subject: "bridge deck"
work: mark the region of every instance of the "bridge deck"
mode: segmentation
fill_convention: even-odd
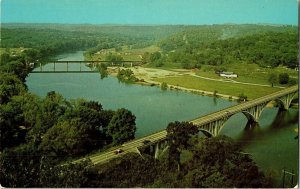
[[[273,100],[277,98],[293,92],[298,91],[298,86],[293,86],[282,90],[256,99],[251,101],[246,102],[227,108],[221,110],[216,112],[205,115],[191,121],[190,122],[200,127],[203,125],[213,121],[216,120],[220,119],[222,117],[227,116],[228,113],[233,114],[240,112],[250,107],[264,102]],[[166,137],[167,133],[166,129],[159,131],[150,135],[125,143],[122,146],[118,147],[125,151],[121,154],[116,155],[113,150],[106,152],[90,157],[91,161],[95,164],[105,162],[111,159],[130,152],[136,152],[136,149],[141,147],[145,145],[144,144],[143,141],[148,140],[154,143],[157,141],[164,140]],[[84,159],[80,159],[76,161],[74,162],[77,162],[82,160]]]
[[[99,71],[95,70],[84,70],[82,71],[33,71],[29,73],[99,73]]]

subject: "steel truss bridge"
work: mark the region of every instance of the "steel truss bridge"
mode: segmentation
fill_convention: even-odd
[[[99,72],[97,68],[96,70],[97,65],[104,64],[108,66],[129,66],[131,67],[140,65],[143,63],[140,61],[120,61],[116,62],[110,61],[51,61],[46,63],[48,65],[52,66],[51,70],[47,69],[48,70],[43,69],[43,64],[41,63],[35,63],[31,66],[35,67],[39,67],[30,72],[32,73],[92,73]],[[74,71],[74,69],[70,69],[70,64],[79,64],[79,68],[78,66]],[[64,65],[64,69],[63,70],[59,69],[57,69],[57,65]],[[89,69],[85,68],[89,67]]]

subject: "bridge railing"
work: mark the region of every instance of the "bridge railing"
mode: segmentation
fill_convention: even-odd
[[[273,100],[279,97],[283,96],[292,92],[298,91],[298,86],[297,85],[290,87],[276,92],[250,101],[244,102],[215,112],[207,114],[192,120],[189,122],[203,122],[203,124],[208,124],[203,120],[200,119],[205,119],[205,117],[211,117],[213,118],[206,121],[208,122],[218,120],[220,117],[225,116],[228,114],[234,114],[238,112],[240,112],[251,107],[258,105],[264,102]]]

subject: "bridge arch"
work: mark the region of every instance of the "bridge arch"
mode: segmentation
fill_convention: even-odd
[[[282,110],[288,110],[290,106],[292,101],[295,97],[297,93],[298,92],[293,92],[295,93],[291,93],[286,95],[279,98],[274,99],[278,104],[279,108]]]
[[[254,115],[248,111],[242,111],[242,114],[246,117],[249,122],[258,122],[258,120],[256,120],[255,115]],[[262,109],[261,113],[263,111]]]
[[[236,112],[238,113],[230,114],[220,128],[218,132],[218,134],[221,133],[222,130],[225,126],[228,120],[232,117],[239,114],[244,116],[247,120],[247,122],[244,128],[245,129],[249,123],[253,123],[251,122],[256,123],[253,121],[254,119],[253,115],[248,112]]]
[[[214,136],[213,133],[212,133],[209,131],[205,129],[201,129],[200,127],[199,131],[203,133],[205,136],[209,138]]]

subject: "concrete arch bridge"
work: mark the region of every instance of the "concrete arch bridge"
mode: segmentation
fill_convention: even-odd
[[[258,123],[260,117],[267,104],[273,101],[277,102],[278,106],[279,106],[280,110],[287,110],[295,96],[297,95],[298,91],[298,86],[296,85],[268,95],[246,102],[230,107],[193,120],[189,122],[191,122],[199,127],[200,131],[202,131],[205,135],[210,136],[217,136],[220,132],[224,126],[227,120],[232,116],[238,113],[243,113],[247,118],[249,123]]]
[[[293,98],[295,98],[298,92],[298,86],[296,85],[291,87],[290,87],[268,95],[246,102],[241,103],[237,105],[206,115],[200,117],[191,121],[190,122],[198,126],[199,130],[208,136],[218,136],[220,132],[229,118],[234,115],[242,112],[246,116],[249,121],[248,123],[257,123],[264,109],[269,102],[275,101],[279,104],[280,110],[287,110],[289,107]],[[150,155],[154,155],[155,158],[157,158],[166,151],[168,147],[168,143],[166,138],[167,132],[165,129],[150,135],[127,142],[117,148],[124,150],[121,154],[115,154],[115,150],[111,150],[101,154],[94,156],[90,157],[91,161],[95,164],[106,162],[121,155],[132,152],[136,152],[141,154],[145,153]],[[74,162],[80,162],[83,159],[80,159]]]

